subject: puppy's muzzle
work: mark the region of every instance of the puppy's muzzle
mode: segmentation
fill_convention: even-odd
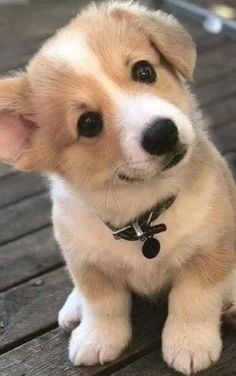
[[[141,145],[144,150],[148,153],[153,156],[160,156],[167,153],[170,153],[175,150],[178,142],[178,130],[175,124],[171,119],[167,118],[160,118],[154,120],[144,131],[142,135]]]

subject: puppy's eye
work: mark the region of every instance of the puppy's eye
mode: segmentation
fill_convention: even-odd
[[[103,121],[101,113],[97,112],[87,112],[80,116],[77,124],[77,128],[80,136],[90,138],[98,136],[101,132],[103,127]]]
[[[132,78],[135,82],[136,81],[148,84],[154,83],[156,80],[156,72],[153,66],[147,61],[139,61],[135,63],[132,68]]]

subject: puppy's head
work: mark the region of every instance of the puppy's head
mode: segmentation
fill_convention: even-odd
[[[191,38],[184,28],[171,16],[159,11],[153,12],[137,5],[115,2],[98,7],[92,6],[83,12],[69,24],[48,41],[30,62],[25,73],[0,81],[0,158],[22,170],[36,169],[40,171],[57,173],[69,181],[87,187],[97,187],[113,179],[119,184],[154,178],[181,167],[195,138],[195,132],[190,120],[191,106],[191,98],[186,88],[185,81],[192,78],[196,57],[195,47]]]

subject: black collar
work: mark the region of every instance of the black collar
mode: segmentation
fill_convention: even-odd
[[[135,241],[139,240],[144,242],[143,247],[143,253],[145,257],[149,258],[153,258],[159,253],[160,245],[158,240],[153,238],[154,235],[167,230],[167,226],[163,223],[151,226],[152,221],[153,222],[165,211],[175,202],[176,196],[171,196],[166,199],[158,203],[153,207],[149,210],[143,213],[137,218],[130,223],[121,228],[116,228],[109,223],[106,224],[112,232],[115,239],[122,239],[130,241]],[[151,244],[152,242],[152,247],[148,247],[149,251],[147,252],[144,250],[147,248],[147,244]],[[152,256],[149,255],[152,254]]]

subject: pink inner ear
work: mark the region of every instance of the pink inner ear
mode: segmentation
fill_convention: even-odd
[[[0,111],[0,160],[13,164],[17,162],[29,145],[33,132],[36,127],[33,122],[26,119],[22,116],[18,114],[6,111]]]

